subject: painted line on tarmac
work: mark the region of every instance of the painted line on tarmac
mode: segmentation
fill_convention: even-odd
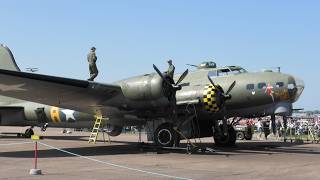
[[[165,174],[157,173],[143,170],[129,167],[112,163],[104,161],[103,161],[96,159],[85,156],[84,156],[74,153],[58,148],[41,142],[38,142],[38,143],[50,148],[63,152],[68,154],[82,158],[96,162],[104,164],[111,166],[120,168],[129,170],[143,173],[148,174],[170,178],[176,179],[187,180],[191,180],[193,179],[183,177],[173,176]]]
[[[15,143],[10,143],[4,144],[0,144],[0,146],[6,146],[15,145],[28,144],[35,143],[33,142],[19,142]]]

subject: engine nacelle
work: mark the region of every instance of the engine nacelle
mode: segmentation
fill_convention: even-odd
[[[148,74],[141,76],[134,77],[123,81],[121,82],[122,91],[125,97],[132,100],[155,100],[160,98],[165,97],[165,95],[163,91],[163,81],[160,76],[154,73],[150,74]]]
[[[198,104],[202,105],[205,110],[212,113],[216,113],[223,109],[225,101],[224,98],[223,93],[224,93],[222,88],[218,85],[215,85],[209,84],[205,86],[191,86],[183,87],[185,88],[181,91],[177,91],[176,100],[177,98],[178,104],[178,105],[185,104]]]
[[[127,100],[127,107],[136,109],[139,108],[145,109],[157,107],[164,107],[170,105],[171,102],[170,99],[174,94],[172,86],[164,82],[158,74],[152,73],[153,74],[148,74],[131,78],[118,82],[120,84],[124,96]],[[163,77],[168,78],[167,75]]]

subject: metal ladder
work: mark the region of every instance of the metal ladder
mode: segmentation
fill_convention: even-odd
[[[95,144],[96,141],[98,137],[99,131],[101,124],[103,124],[103,120],[106,119],[101,116],[103,115],[96,115],[96,119],[93,127],[92,130],[91,134],[89,138],[88,143],[92,143],[91,142]]]

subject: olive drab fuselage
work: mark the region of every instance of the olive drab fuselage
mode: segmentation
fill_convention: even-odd
[[[276,113],[277,106],[280,104],[284,105],[287,110],[286,114],[290,115],[291,111],[290,106],[298,99],[302,92],[304,87],[303,81],[290,75],[278,72],[267,71],[259,72],[248,72],[240,67],[234,66],[226,66],[228,67],[216,68],[204,68],[198,69],[192,72],[184,79],[182,89],[177,92],[177,104],[188,104],[188,102],[202,101],[203,92],[210,84],[207,76],[211,77],[215,84],[220,86],[225,91],[235,80],[236,84],[230,93],[232,97],[230,100],[226,101],[226,105],[225,105],[227,116],[242,116],[249,117],[262,116],[274,113]],[[205,109],[208,104],[203,104]],[[199,107],[201,107],[201,103],[199,103]],[[205,88],[202,91],[201,87]],[[214,111],[211,115],[214,116]],[[206,103],[206,98],[204,102]]]

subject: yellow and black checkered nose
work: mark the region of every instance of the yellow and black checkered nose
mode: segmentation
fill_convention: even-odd
[[[203,101],[205,110],[209,111],[210,112],[218,112],[220,109],[217,103],[217,99],[216,98],[218,89],[214,86],[212,84],[205,86],[203,93]]]

